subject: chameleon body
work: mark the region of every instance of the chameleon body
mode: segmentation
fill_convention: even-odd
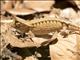
[[[20,24],[23,24],[23,27],[20,30],[23,30],[24,32],[28,32],[30,30],[34,35],[44,35],[50,33],[50,32],[58,31],[61,30],[65,25],[67,29],[69,29],[69,30],[78,31],[80,35],[80,27],[67,21],[61,20],[60,19],[54,19],[54,18],[41,18],[42,19],[30,20],[28,21],[28,20],[25,20],[17,17],[15,17],[16,21],[20,22]],[[16,27],[20,28],[20,26],[19,25],[16,25]],[[25,28],[24,27],[25,27]],[[23,29],[24,28],[24,29]]]

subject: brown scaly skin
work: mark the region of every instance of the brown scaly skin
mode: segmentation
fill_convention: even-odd
[[[50,32],[59,31],[65,26],[66,26],[68,30],[77,31],[78,31],[80,35],[80,27],[68,21],[66,21],[61,19],[53,18],[49,18],[51,17],[45,18],[37,19],[29,21],[26,20],[26,21],[23,19],[16,17],[15,16],[16,21],[17,21],[23,24],[25,26],[21,27],[18,25],[15,26],[18,27],[21,31],[26,32],[30,31],[35,35],[44,35],[50,33]],[[25,27],[24,29],[22,28]]]

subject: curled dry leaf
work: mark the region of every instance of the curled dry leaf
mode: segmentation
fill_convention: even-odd
[[[53,6],[54,1],[37,1],[39,0],[35,1],[26,1],[24,0],[22,4],[20,1],[16,1],[15,5],[14,2],[10,1],[8,1],[4,4],[3,8],[4,6],[4,10],[5,10],[11,14],[18,15],[26,15],[33,14],[37,12],[39,12],[50,11],[51,9],[52,4]],[[11,7],[14,6],[14,8]],[[40,3],[40,4],[39,5],[39,3]]]
[[[24,5],[19,2],[21,1],[17,1],[14,6],[14,8],[12,8],[13,4],[13,2],[11,1],[9,1],[5,3],[3,7],[4,7],[4,11],[5,10],[9,13],[15,15],[27,15],[35,13],[35,12],[37,12],[32,9],[25,7],[24,6]]]
[[[50,45],[50,52],[51,60],[55,60],[53,59],[58,60],[77,60],[78,53],[77,52],[77,40],[76,42],[77,39],[76,34],[71,34],[73,35],[70,35],[66,38],[59,39],[58,37],[58,41],[57,44],[53,45]]]
[[[26,7],[29,7],[35,10],[36,11],[41,12],[46,11],[50,11],[51,9],[51,7],[54,3],[54,1],[41,1],[35,0],[37,1],[24,1],[24,5],[25,3]]]

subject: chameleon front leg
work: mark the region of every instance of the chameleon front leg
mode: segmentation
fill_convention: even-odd
[[[35,36],[31,30],[30,29],[28,33],[25,34],[27,34],[29,39],[33,42],[35,42],[31,39],[34,37],[35,37]]]

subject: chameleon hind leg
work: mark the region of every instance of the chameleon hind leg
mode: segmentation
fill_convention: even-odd
[[[46,41],[41,44],[42,46],[46,46],[50,44],[50,43],[56,39],[57,39],[58,35],[58,32],[57,31],[55,32],[54,33],[51,38],[52,39],[48,39],[48,41]]]
[[[67,37],[70,33],[70,29],[69,31],[65,25],[61,30],[60,33],[61,36],[62,34],[63,38]]]

